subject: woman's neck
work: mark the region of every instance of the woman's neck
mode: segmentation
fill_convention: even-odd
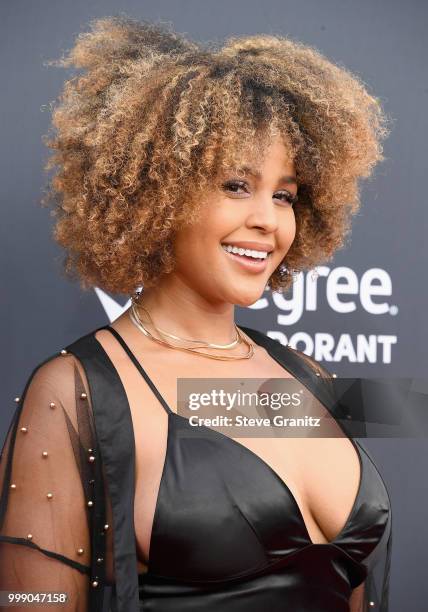
[[[236,334],[234,324],[234,305],[226,302],[221,302],[214,304],[195,292],[179,290],[178,288],[171,287],[167,289],[157,287],[144,290],[137,304],[147,309],[155,325],[163,330],[186,339],[193,339],[220,344],[233,341]],[[148,320],[142,308],[140,312],[144,320]]]

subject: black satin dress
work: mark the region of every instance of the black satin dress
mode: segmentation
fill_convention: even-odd
[[[147,573],[138,575],[140,610],[146,612],[184,611],[189,612],[342,612],[349,611],[349,600],[352,590],[364,582],[376,559],[376,547],[390,532],[390,502],[384,483],[371,458],[359,443],[351,439],[360,460],[360,482],[354,504],[344,527],[334,540],[325,544],[313,544],[298,505],[288,486],[265,461],[248,448],[229,437],[208,427],[199,427],[197,436],[187,419],[171,410],[153,383],[114,328],[107,327],[116,337],[146,380],[168,414],[167,449],[154,516]]]
[[[388,612],[392,532],[392,514],[386,487],[366,448],[351,438],[360,461],[360,482],[353,506],[341,532],[329,544],[312,543],[297,501],[288,486],[267,462],[243,444],[210,427],[192,427],[186,418],[171,410],[121,336],[111,326],[103,326],[81,337],[34,367],[17,402],[0,458],[0,590],[35,590],[51,592],[58,583],[77,612],[349,612],[351,592],[358,587],[364,598],[358,612]],[[118,371],[94,334],[100,329],[108,329],[116,338],[168,414],[167,447],[154,516],[147,572],[139,575],[134,516],[136,476],[136,438],[127,394]],[[334,406],[329,403],[330,374],[312,358],[253,329],[240,327],[337,418]]]

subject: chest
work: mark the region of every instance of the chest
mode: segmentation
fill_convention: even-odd
[[[357,492],[360,475],[360,468],[358,456],[351,442],[343,436],[335,438],[266,438],[258,437],[236,438],[235,442],[245,447],[260,463],[256,463],[266,478],[266,471],[287,487],[294,510],[298,512],[308,535],[314,543],[329,542],[342,528],[351,510]],[[137,370],[130,366],[129,361],[116,353],[112,345],[106,345],[126,391],[132,418],[136,453],[135,461],[136,473],[134,508],[135,535],[138,554],[138,572],[146,571],[149,560],[156,515],[158,509],[162,479],[167,453],[168,439],[171,434],[168,415],[159,399]],[[197,372],[197,378],[293,378],[291,374],[264,351],[258,351],[255,361],[230,363],[202,360]],[[195,371],[185,359],[176,361],[147,359],[144,366],[151,380],[167,404],[176,412],[177,402],[177,378],[195,378]],[[208,446],[207,453],[202,459],[207,475],[212,467]],[[313,407],[314,414],[325,415],[326,411],[322,404]],[[207,478],[207,483],[201,482],[199,490],[200,498],[204,496],[203,486],[210,486]],[[238,468],[231,459],[229,474]],[[180,512],[180,508],[172,505],[170,512]],[[335,434],[340,436],[339,427]],[[281,488],[280,495],[286,490]]]

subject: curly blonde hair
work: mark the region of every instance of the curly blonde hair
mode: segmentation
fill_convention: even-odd
[[[51,205],[55,216],[54,239],[67,251],[63,265],[66,276],[80,279],[83,290],[95,286],[114,293],[132,294],[138,287],[154,285],[160,276],[174,270],[174,236],[181,227],[196,220],[219,172],[239,166],[245,150],[262,155],[272,136],[279,133],[286,142],[295,165],[299,200],[295,206],[296,237],[287,255],[268,281],[272,291],[284,291],[292,283],[294,274],[328,260],[343,243],[350,227],[351,216],[360,206],[359,177],[369,177],[375,164],[383,159],[381,141],[388,134],[387,119],[379,101],[355,75],[326,59],[317,49],[278,35],[231,36],[223,45],[215,42],[195,43],[165,25],[116,16],[93,20],[89,31],[79,34],[71,51],[52,64],[84,70],[67,80],[57,102],[52,105],[52,126],[44,141],[52,149],[45,169],[55,168],[41,205]]]

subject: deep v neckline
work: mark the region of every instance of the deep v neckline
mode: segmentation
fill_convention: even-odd
[[[313,542],[309,532],[300,507],[291,489],[283,479],[266,460],[248,447],[235,439],[219,431],[204,425],[198,426],[204,431],[214,432],[224,439],[239,447],[242,452],[251,456],[262,466],[270,476],[277,480],[291,501],[294,508],[308,545],[316,547],[335,546],[347,530],[356,510],[362,488],[364,473],[364,465],[358,443],[348,436],[339,421],[340,427],[355,449],[359,462],[359,482],[352,506],[344,525],[333,539],[325,542]],[[188,419],[172,410],[157,388],[148,374],[117,330],[109,325],[105,325],[95,330],[93,335],[97,345],[107,358],[109,364],[126,395],[125,389],[118,371],[102,345],[96,337],[96,332],[106,329],[117,339],[166,411],[168,416],[167,423],[166,450],[163,463],[159,485],[156,497],[153,519],[149,541],[149,551],[147,565],[149,573],[152,565],[153,552],[152,548],[156,523],[159,512],[161,494],[168,461],[171,433],[170,418],[182,419],[188,423]],[[275,361],[296,380],[302,383],[312,393],[311,389],[300,379],[287,369],[282,361],[278,359],[268,346],[264,346],[258,343],[256,339],[251,338],[258,346],[262,346]],[[331,414],[327,406],[319,400],[327,410]]]
[[[310,546],[334,546],[339,542],[341,537],[348,527],[352,519],[361,493],[364,470],[364,466],[358,446],[351,438],[348,438],[351,442],[357,454],[359,462],[359,481],[356,494],[351,509],[343,526],[335,537],[331,540],[318,543],[313,541],[310,535],[300,507],[294,494],[286,482],[265,459],[250,448],[233,438],[228,436],[222,432],[203,425],[197,426],[204,431],[216,432],[220,436],[238,446],[244,454],[249,454],[276,480],[285,491],[290,499],[294,507],[305,536]],[[155,520],[163,478],[166,470],[170,433],[170,427],[169,418],[174,417],[188,421],[186,417],[177,413],[172,410],[168,415],[167,445],[155,509],[153,524]],[[150,559],[150,549],[149,551],[149,561]]]

